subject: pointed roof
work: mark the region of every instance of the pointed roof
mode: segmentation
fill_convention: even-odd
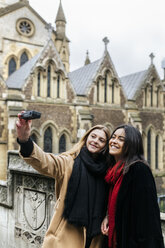
[[[143,83],[146,77],[148,70],[143,70],[145,71],[142,71],[128,75],[121,77],[120,80],[125,94],[128,100],[132,100],[134,97],[137,91]]]
[[[42,61],[43,61],[46,53],[47,56],[47,59],[49,59],[49,55],[47,53],[49,49],[54,49],[52,50],[51,51],[51,58],[55,60],[59,69],[61,69],[66,75],[65,69],[58,53],[52,40],[50,39],[46,45],[41,52],[28,61],[23,65],[16,71],[10,75],[6,81],[6,86],[7,84],[8,88],[17,89],[21,89],[24,85],[26,82],[26,81],[30,75],[34,70],[38,62],[40,65]]]
[[[91,85],[99,67],[102,61],[102,57],[101,59],[95,61],[78,69],[74,71],[69,73],[68,76],[71,81],[72,84],[75,91],[77,95],[86,95]]]
[[[147,80],[147,78],[150,78],[154,73],[154,77],[156,77],[159,81],[160,84],[163,88],[163,86],[160,79],[159,75],[154,64],[152,62],[151,64],[147,70],[142,71],[125,76],[120,78],[121,83],[125,94],[128,100],[135,100],[136,96],[137,96],[138,92],[144,85]]]
[[[59,21],[62,21],[66,23],[66,19],[64,13],[62,5],[61,0],[60,1],[60,2],[57,14],[56,18],[55,23]]]

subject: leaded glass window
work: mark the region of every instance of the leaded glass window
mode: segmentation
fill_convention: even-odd
[[[147,160],[150,166],[151,158],[151,130],[149,130],[147,136]]]
[[[23,52],[20,59],[20,66],[21,66],[27,62],[28,61],[28,57],[26,53],[27,52]]]
[[[45,132],[44,135],[44,151],[46,152],[50,152],[51,154],[52,150],[52,129],[49,127],[48,127]]]
[[[60,98],[60,75],[58,75],[57,78],[57,98]]]
[[[67,151],[66,150],[66,138],[64,134],[60,137],[59,144],[59,153]]]
[[[114,103],[114,93],[115,85],[114,81],[112,81],[112,103]]]
[[[51,67],[49,64],[47,74],[47,97],[50,97],[51,81]]]
[[[157,170],[159,166],[158,163],[158,158],[159,144],[159,137],[157,134],[155,142],[155,167]]]
[[[107,102],[107,74],[105,75],[104,86],[104,102]]]
[[[14,58],[11,58],[9,62],[9,66],[8,73],[10,76],[15,70],[16,72],[16,62]]]
[[[151,100],[150,98],[151,104],[151,108],[153,105],[153,85],[151,85],[150,91],[152,92],[150,93],[151,95],[150,94]]]
[[[98,79],[97,84],[97,102],[99,102],[99,93],[100,83]]]
[[[39,72],[37,76],[37,96],[40,96],[40,85],[41,77],[41,73]]]

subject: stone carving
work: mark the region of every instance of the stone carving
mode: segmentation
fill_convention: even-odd
[[[42,225],[43,224],[46,217],[46,202],[45,204],[46,198],[46,194],[44,193],[34,191],[30,190],[24,189],[24,198],[23,202],[24,208],[24,214],[27,222],[32,229],[35,230],[39,229]]]
[[[0,185],[0,203],[5,204],[7,204],[7,187],[3,186]]]

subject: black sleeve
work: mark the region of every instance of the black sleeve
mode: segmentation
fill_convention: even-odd
[[[20,142],[18,138],[17,137],[17,142],[20,146],[20,152],[23,157],[29,157],[31,154],[33,150],[33,146],[34,148],[33,143],[33,142],[31,138],[27,139],[29,140],[25,142]]]

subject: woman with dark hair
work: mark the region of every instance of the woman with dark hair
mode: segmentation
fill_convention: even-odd
[[[20,155],[25,161],[42,174],[55,178],[56,194],[57,201],[56,203],[55,212],[50,224],[43,243],[43,248],[101,248],[102,246],[103,236],[100,229],[101,223],[106,213],[108,194],[108,189],[104,178],[109,165],[108,160],[109,155],[108,146],[110,135],[108,128],[101,125],[97,125],[88,130],[80,140],[72,149],[67,152],[57,155],[50,153],[46,153],[30,139],[31,120],[27,121],[20,119],[20,114],[18,114],[19,119],[16,124],[17,128],[18,143],[20,144]]]
[[[154,179],[151,171],[147,163],[144,158],[144,153],[143,148],[142,137],[139,130],[130,125],[121,125],[114,130],[109,141],[109,150],[111,162],[111,166],[107,172],[105,179],[110,186],[108,206],[108,214],[104,219],[101,226],[102,233],[108,236],[108,248],[164,248],[161,227],[159,207],[157,201],[157,194]]]

